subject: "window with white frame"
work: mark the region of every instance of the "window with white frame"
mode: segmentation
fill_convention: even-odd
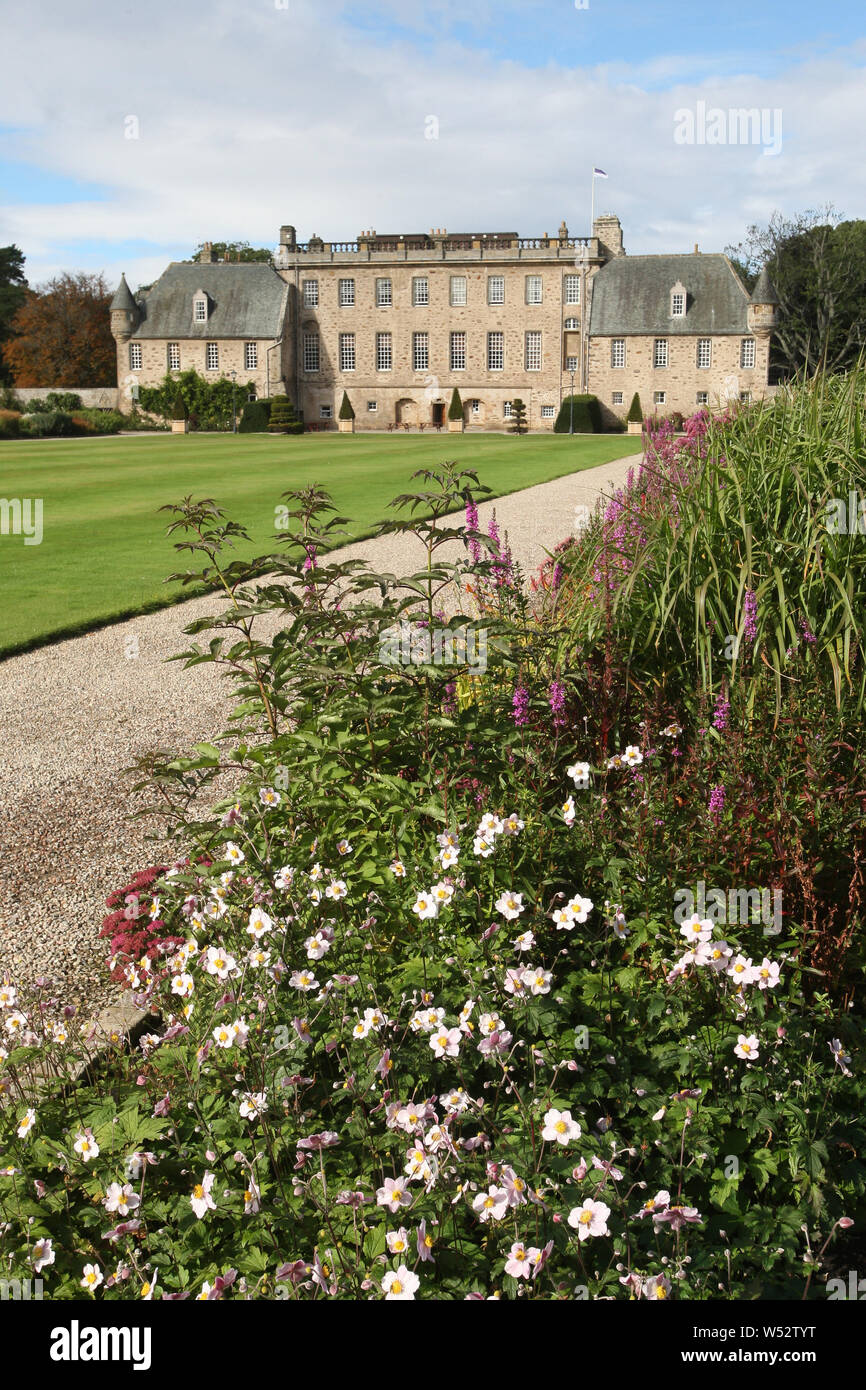
[[[258,365],[257,350],[257,342],[246,342],[244,346],[244,365],[246,370],[251,370],[256,369]]]
[[[505,280],[504,276],[498,275],[493,275],[488,277],[487,285],[489,305],[502,305],[505,301]]]
[[[567,304],[580,305],[580,276],[575,274],[570,274],[565,276],[564,287],[564,302]]]
[[[480,415],[481,403],[479,399],[472,399],[470,402],[470,408],[472,415]]]
[[[685,292],[681,291],[673,291],[671,295],[671,317],[685,316],[686,300]]]
[[[617,405],[621,405],[624,403],[623,398],[623,391],[614,391],[612,394],[612,404]]]
[[[130,343],[129,352],[130,369],[136,371],[142,369],[142,349],[140,343]]]
[[[203,297],[197,297],[194,301],[194,322],[205,322],[208,316],[207,309],[207,300]]]
[[[168,370],[180,370],[180,348],[179,343],[169,343],[167,351]]]
[[[487,334],[487,360],[488,370],[504,370],[504,333],[500,331],[494,331]]]
[[[623,368],[626,364],[626,342],[624,338],[614,338],[611,342],[611,368]]]
[[[452,276],[450,278],[450,304],[453,306],[465,306],[467,303],[467,280],[465,276]]]
[[[565,370],[572,373],[578,371],[579,361],[579,357],[570,355],[565,358]]]
[[[511,417],[513,413],[512,406],[512,401],[508,400],[503,403],[503,417],[507,419]]]
[[[332,419],[332,408],[331,404],[320,404],[320,419],[327,420]]]
[[[666,391],[655,391],[653,395],[653,400],[655,405],[664,405],[666,402]]]
[[[528,304],[542,304],[542,276],[538,275],[527,275],[525,285],[525,302]]]
[[[654,368],[666,368],[668,365],[668,343],[667,339],[655,339],[654,343],[653,364]]]
[[[541,370],[542,364],[542,335],[540,331],[528,331],[525,337],[525,370],[530,371]]]
[[[466,365],[466,334],[462,331],[453,331],[450,335],[450,370],[464,370]]]
[[[218,344],[213,342],[206,343],[206,370],[218,370],[219,366],[219,351]]]
[[[377,410],[377,400],[368,400],[366,406],[368,413],[375,413]]]
[[[739,398],[740,402],[745,403],[750,403],[752,398],[752,394],[749,390],[739,391]]]
[[[578,318],[574,317],[570,317],[565,320],[564,327],[567,330],[577,330],[580,326],[580,322]]]
[[[378,371],[390,371],[392,367],[392,336],[390,332],[376,333],[376,366]]]
[[[541,418],[552,418],[555,414],[555,407],[550,404],[543,404],[541,407]]]
[[[413,371],[426,371],[429,366],[429,340],[427,332],[415,332],[412,339],[413,365]]]
[[[338,282],[338,302],[340,307],[350,307],[355,305],[355,282],[353,278],[341,278]]]
[[[414,306],[423,306],[429,304],[429,286],[428,277],[424,276],[413,277],[412,288],[412,302]]]
[[[339,364],[341,372],[354,371],[356,366],[355,349],[355,333],[340,333],[339,338]]]
[[[392,304],[392,283],[390,278],[384,277],[376,279],[376,303],[377,307],[390,307]]]
[[[755,340],[752,338],[743,338],[741,342],[740,365],[741,369],[752,369],[755,365]]]
[[[709,369],[711,366],[712,352],[712,346],[711,339],[707,338],[702,338],[698,340],[697,349],[697,365],[698,369]]]
[[[696,405],[707,405],[709,400],[709,393],[706,391],[698,391],[696,394]]]
[[[305,372],[317,372],[319,368],[319,334],[314,332],[304,332],[303,337],[303,367]]]
[[[303,301],[304,307],[310,308],[319,306],[319,283],[317,279],[310,279],[302,281],[303,291]]]

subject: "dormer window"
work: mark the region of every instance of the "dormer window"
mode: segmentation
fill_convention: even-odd
[[[195,323],[203,323],[207,321],[208,317],[208,303],[206,295],[202,292],[200,292],[195,295],[193,303],[193,318]]]
[[[671,291],[670,306],[670,317],[684,317],[686,312],[687,296],[685,287],[678,281],[673,287]]]

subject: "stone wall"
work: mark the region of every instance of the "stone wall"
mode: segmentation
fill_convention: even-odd
[[[79,396],[83,408],[110,409],[117,409],[118,393],[117,387],[84,388],[70,387],[48,387],[33,388],[13,387],[15,394],[23,405],[32,400],[44,400],[50,392],[71,392]]]

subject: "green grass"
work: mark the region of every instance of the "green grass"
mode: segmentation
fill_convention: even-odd
[[[621,435],[568,437],[483,435],[411,437],[328,434],[286,437],[216,435],[108,437],[91,440],[8,441],[0,443],[0,498],[43,498],[43,543],[25,546],[22,536],[0,534],[0,657],[189,597],[179,584],[164,585],[164,576],[190,563],[177,555],[164,531],[169,517],[157,510],[186,496],[210,497],[249,532],[254,543],[236,553],[249,556],[275,549],[274,510],[283,491],[316,482],[330,491],[341,514],[351,518],[348,540],[362,538],[387,512],[387,503],[398,493],[412,489],[410,473],[452,459],[479,472],[480,481],[501,495],[640,451],[640,440]]]

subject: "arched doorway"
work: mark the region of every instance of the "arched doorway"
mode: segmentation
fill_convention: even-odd
[[[413,398],[402,398],[396,402],[395,413],[395,420],[398,425],[417,425],[418,421],[417,405]]]

